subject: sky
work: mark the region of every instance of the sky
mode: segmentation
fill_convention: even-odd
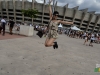
[[[69,4],[69,6],[67,7],[72,8],[78,6],[79,6],[79,10],[82,9],[88,8],[88,11],[96,11],[96,13],[100,13],[100,0],[54,0],[58,2],[59,3],[56,5],[60,6],[64,6],[65,4]],[[43,3],[44,0],[36,0],[37,2],[42,3]],[[46,0],[47,3],[49,0]],[[33,0],[29,0],[27,1],[31,1]]]

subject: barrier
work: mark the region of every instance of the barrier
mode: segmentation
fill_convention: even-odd
[[[14,27],[12,31],[15,35],[16,34],[27,36],[33,36],[33,32],[34,30],[33,26],[30,26],[20,25],[20,29],[21,30],[17,31],[17,27]],[[5,32],[8,32],[9,34],[9,26],[7,24],[5,27]]]
[[[29,36],[33,36],[33,30],[34,30],[33,26],[30,26],[20,25],[20,30],[19,34],[22,35]]]

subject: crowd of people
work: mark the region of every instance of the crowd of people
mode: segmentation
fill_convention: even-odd
[[[100,44],[100,33],[90,33],[81,31],[71,30],[72,29],[63,30],[59,29],[61,30],[58,30],[59,34],[61,33],[65,33],[66,35],[72,38],[82,39],[86,40],[84,41],[84,45],[94,46],[93,45],[92,43],[96,43]],[[5,33],[5,25],[8,25],[9,27],[9,34],[11,34],[12,36],[13,32],[12,31],[15,26],[16,28],[16,30],[19,31],[20,29],[20,25],[22,24],[18,23],[15,23],[13,19],[10,19],[7,23],[6,20],[3,18],[2,17],[0,24],[0,35],[2,30],[2,34],[4,37]],[[39,34],[41,31],[42,35],[39,37],[42,38],[43,34],[45,38],[46,37],[48,32],[47,31],[47,26],[34,25],[34,30],[39,31]],[[88,45],[88,41],[90,40],[90,42]],[[38,33],[37,34],[38,36]]]
[[[34,25],[34,30],[38,31],[37,35],[41,38],[42,38],[43,34],[45,38],[48,32],[47,31],[47,26]]]
[[[84,45],[88,46],[86,45],[92,46],[93,48],[93,44],[91,43],[95,43],[100,44],[100,33],[92,33],[80,31],[72,30],[70,29],[66,32],[65,33],[66,35],[72,38],[74,38],[85,39],[84,44]],[[88,42],[90,39],[90,43],[88,45]]]
[[[34,25],[34,30],[39,31],[40,30],[45,31],[47,28],[47,26],[46,26]]]
[[[60,29],[58,30],[59,34],[62,33],[63,33],[71,38],[84,39],[85,41],[84,40],[84,45],[88,46],[87,45],[94,47],[93,46],[92,42],[93,43],[95,43],[100,44],[100,33],[91,33],[80,31],[68,29],[66,30]],[[43,26],[35,25],[34,28],[34,30],[39,31],[41,31],[44,35],[45,38],[47,34],[46,30],[47,28],[47,26]],[[90,41],[90,43],[87,42]],[[41,37],[40,36],[40,38],[41,38]]]
[[[68,36],[72,38],[77,38],[77,39],[84,39],[85,41],[84,41],[84,45],[86,45],[86,46],[89,45],[89,46],[93,46],[93,44],[92,43],[97,43],[97,44],[100,44],[100,33],[88,33],[88,32],[83,32],[83,31],[76,31],[76,30],[71,30],[71,29],[68,29],[68,30],[62,30],[61,29],[57,31],[59,32],[59,35],[60,33],[65,33]],[[7,23],[6,20],[4,18],[2,18],[0,23],[0,34],[1,34],[1,30],[3,32],[2,35],[4,36],[5,35],[5,25],[8,25],[9,26],[9,34],[11,34],[12,36],[13,32],[12,31],[15,25],[16,29],[18,31],[20,30],[20,25],[21,25],[20,23],[15,23],[13,19],[10,19]],[[47,35],[48,32],[46,31],[47,30],[47,26],[34,25],[34,30],[39,31],[39,32],[42,32],[42,35],[39,37],[42,38],[43,34],[45,38]],[[90,43],[88,44],[88,41],[90,41]],[[3,31],[2,30],[3,30]]]

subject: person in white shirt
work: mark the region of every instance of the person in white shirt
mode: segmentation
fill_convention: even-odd
[[[29,25],[32,26],[32,24]]]
[[[3,34],[2,34],[4,37],[5,33],[5,28],[6,22],[4,18],[2,18],[1,21],[0,34],[3,28]]]
[[[17,31],[21,30],[20,29],[20,25],[22,24],[18,23],[17,26]]]
[[[36,25],[35,29],[36,27],[36,29],[37,31],[39,26],[37,25]]]
[[[94,37],[94,34],[90,35],[93,37]]]
[[[85,39],[87,33],[86,32],[82,35],[83,39]]]
[[[82,44],[87,46],[88,38],[89,37],[88,33],[87,33],[84,38],[85,38],[84,44]]]
[[[89,46],[92,46],[93,48],[93,44],[92,44],[95,39],[92,35],[91,37]]]

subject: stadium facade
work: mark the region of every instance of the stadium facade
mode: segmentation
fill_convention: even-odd
[[[33,0],[31,1],[33,2],[29,2],[26,0],[21,0],[23,1],[17,0],[0,0],[0,17],[3,17],[7,19],[8,21],[10,18],[14,18],[15,22],[25,22],[32,23],[32,19],[34,23],[43,25],[47,25],[49,20],[49,17],[48,6],[45,2],[45,0],[44,1],[43,5],[42,3],[38,3]],[[73,8],[68,8],[68,4],[64,5],[66,6],[60,7],[62,6],[57,6],[57,1],[54,7],[55,10],[59,12],[59,16],[58,19],[66,21],[73,21],[76,26],[85,31],[100,32],[100,14],[95,14],[95,11],[92,11],[88,12],[88,8],[80,10],[78,10],[79,6],[77,6]],[[28,9],[30,8],[34,9],[35,7],[39,12],[39,14],[37,18],[33,20],[33,19],[30,18],[23,15],[21,11],[23,9]],[[70,27],[70,25],[65,25],[68,27]]]

